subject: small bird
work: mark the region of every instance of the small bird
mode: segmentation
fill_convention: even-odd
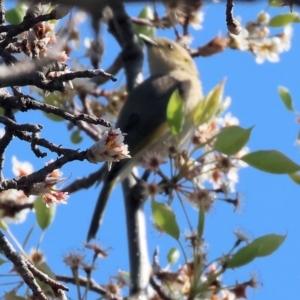
[[[167,123],[167,106],[173,92],[178,89],[180,95],[184,102],[185,120],[182,130],[176,140],[181,145],[192,135],[194,126],[192,118],[193,111],[197,105],[203,98],[202,89],[196,65],[186,49],[179,44],[166,38],[155,38],[151,39],[145,36],[140,35],[147,47],[149,67],[151,76],[137,87],[130,93],[126,102],[121,110],[116,124],[116,128],[120,128],[122,132],[126,133],[125,142],[128,146],[132,158],[118,162],[113,164],[110,172],[106,169],[102,178],[103,184],[93,215],[87,237],[88,241],[95,237],[102,219],[105,207],[111,192],[116,184],[123,180],[141,160],[144,154],[148,151],[154,150],[162,146],[163,143],[172,142],[173,136]]]

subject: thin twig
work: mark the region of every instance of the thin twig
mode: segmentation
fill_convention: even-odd
[[[122,55],[120,53],[115,59],[112,64],[108,67],[109,68],[105,71],[110,74],[115,75],[122,69],[123,65],[122,59]],[[107,82],[110,79],[107,77],[97,76],[93,78],[92,79],[91,81],[98,85],[101,85]]]
[[[97,126],[93,126],[89,123],[79,121],[76,125],[78,125],[76,126],[88,135],[91,139],[95,141],[100,140],[98,139],[102,136],[101,132],[102,133],[101,129],[96,127]]]
[[[0,26],[4,24],[5,22],[5,13],[4,4],[3,0],[0,0]]]
[[[55,78],[63,82],[75,79],[76,78],[92,78],[98,76],[99,76],[110,79],[111,80],[114,82],[118,80],[113,76],[114,75],[108,73],[101,69],[97,69],[95,70],[91,70],[77,71],[66,73],[58,77]]]
[[[12,200],[14,199],[5,199],[7,200],[2,200],[2,202],[0,202],[0,208],[2,211],[2,218],[7,217],[13,217],[18,213],[25,209],[30,209],[31,211],[34,207],[34,206],[33,202],[29,203],[30,202],[20,203],[19,202]]]
[[[155,280],[153,276],[151,276],[150,279],[150,283],[152,287],[157,293],[161,299],[166,300],[173,300],[173,298],[166,294],[162,288],[161,285],[158,284]]]
[[[94,292],[103,296],[104,297],[108,295],[106,288],[96,283],[96,281],[92,279],[88,280],[87,278],[80,276],[78,276],[78,281],[79,285],[85,287],[88,285],[89,285],[89,289]],[[75,280],[73,277],[62,275],[55,275],[56,279],[63,282],[75,284]],[[109,299],[114,300],[120,300],[124,298],[122,297],[116,297],[116,296],[111,298],[111,294]]]
[[[0,175],[0,183],[3,179],[2,177],[2,173],[4,158],[4,154],[5,150],[8,146],[12,140],[13,138],[13,136],[11,132],[6,130],[4,135],[0,140]]]
[[[34,139],[33,140],[33,136],[28,134],[24,132],[16,131],[15,131],[12,133],[20,139],[20,140],[24,140],[30,143],[35,143],[33,144],[38,145],[48,149],[52,152],[56,153],[60,156],[63,155],[67,155],[72,154],[75,150],[66,148],[62,148],[60,145],[56,145],[52,143],[45,139],[41,138],[34,137]]]
[[[226,9],[226,22],[227,28],[229,32],[235,35],[237,35],[240,33],[241,29],[240,23],[233,17],[233,10],[234,4],[233,0],[227,0]]]
[[[42,300],[46,300],[48,299],[36,281],[32,273],[28,268],[27,263],[27,259],[16,252],[12,246],[8,241],[1,231],[0,232],[0,248],[3,252],[6,257],[12,262],[16,270],[30,289],[32,291],[34,299]]]
[[[86,177],[78,179],[73,182],[68,186],[63,189],[62,191],[67,192],[70,194],[78,191],[83,189],[87,189],[91,187],[93,185],[98,182],[100,182],[104,172],[107,167],[105,164],[104,166],[95,172]]]

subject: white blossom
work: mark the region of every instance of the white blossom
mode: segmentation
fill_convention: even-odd
[[[32,164],[28,162],[22,162],[17,159],[16,156],[13,156],[12,159],[12,170],[15,176],[25,176],[30,174],[33,173],[34,169]]]
[[[110,170],[111,163],[120,161],[121,159],[130,158],[132,157],[129,155],[128,146],[124,144],[124,135],[118,127],[118,129],[110,128],[109,130],[105,131],[102,137],[94,144],[87,150],[87,158],[90,162],[95,163],[107,161],[109,164],[109,168]]]

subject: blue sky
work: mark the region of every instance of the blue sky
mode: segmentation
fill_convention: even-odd
[[[286,176],[267,174],[249,167],[241,170],[237,191],[242,194],[242,210],[234,213],[231,206],[218,203],[208,215],[204,236],[208,244],[210,260],[227,252],[235,241],[232,231],[241,228],[251,239],[269,233],[287,234],[286,240],[279,250],[269,257],[258,259],[243,268],[226,272],[224,279],[226,284],[247,280],[250,273],[257,273],[262,284],[260,290],[248,291],[248,298],[253,300],[299,298],[300,264],[299,258],[300,248],[299,215],[300,217],[299,187]],[[205,94],[224,78],[227,78],[224,93],[232,98],[232,104],[229,111],[240,120],[240,125],[245,128],[254,126],[248,146],[251,151],[263,149],[276,149],[284,153],[295,161],[299,162],[299,147],[295,142],[300,127],[295,121],[296,115],[285,109],[278,95],[278,86],[282,85],[288,88],[292,94],[296,110],[300,108],[299,71],[299,61],[300,39],[299,26],[295,24],[291,50],[282,54],[279,63],[265,63],[259,66],[252,55],[248,53],[227,49],[223,53],[206,58],[196,58]],[[94,187],[71,196],[67,205],[57,206],[57,213],[53,223],[44,236],[41,247],[46,254],[47,262],[56,274],[71,274],[62,261],[62,256],[72,250],[82,248],[82,244],[85,240],[88,226],[100,188]],[[115,275],[118,269],[127,270],[126,235],[121,190],[119,186],[114,192],[106,211],[104,222],[98,235],[100,244],[105,248],[111,248],[108,259],[98,261],[99,270],[94,277],[101,283],[106,283],[109,276]],[[204,7],[205,19],[202,30],[193,32],[195,38],[194,45],[202,45],[219,33],[226,34],[225,13],[225,4],[208,4]],[[68,131],[62,123],[50,123],[40,112],[27,114],[17,114],[19,123],[35,121],[44,124],[42,136],[65,147],[75,147],[70,144]],[[48,157],[37,161],[30,151],[30,146],[15,140],[5,155],[7,160],[5,164],[4,175],[9,178],[13,176],[10,161],[13,154],[23,161],[27,160],[33,163],[36,170],[41,167],[54,156],[49,153]],[[174,240],[166,236],[160,236],[151,226],[149,222],[148,231],[150,256],[158,244],[160,248],[160,257],[162,265],[166,264],[166,254],[171,247],[178,247]],[[234,13],[242,17],[242,24],[250,20],[255,20],[257,13],[266,7],[266,3],[258,3],[249,5],[237,3]],[[84,162],[69,164],[63,168],[64,175],[73,179],[87,175],[99,167]],[[22,225],[10,227],[14,234],[22,241],[29,229],[34,223],[34,213]],[[106,47],[102,68],[108,66],[117,52],[117,48]],[[128,6],[129,14],[136,16],[143,6]],[[35,246],[41,231],[37,227],[29,244]],[[268,11],[272,15],[288,12],[288,8],[279,9],[273,8]],[[91,145],[91,141],[87,136],[79,147],[84,150]],[[158,36],[168,36],[174,38],[173,31],[158,31]],[[104,41],[109,43],[112,39],[103,29]],[[85,36],[91,35],[86,24],[83,28]],[[191,219],[196,220],[197,212],[191,209]],[[148,220],[150,221],[149,202],[146,206]],[[180,228],[185,228],[184,221],[179,218]],[[69,297],[75,298],[74,294],[70,292]],[[0,277],[0,283],[7,279]],[[184,260],[181,254],[180,263]],[[125,78],[119,74],[117,78]]]

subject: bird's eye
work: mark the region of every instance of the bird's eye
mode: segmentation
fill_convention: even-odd
[[[173,50],[174,48],[175,47],[171,44],[168,44],[167,46],[169,50]]]

